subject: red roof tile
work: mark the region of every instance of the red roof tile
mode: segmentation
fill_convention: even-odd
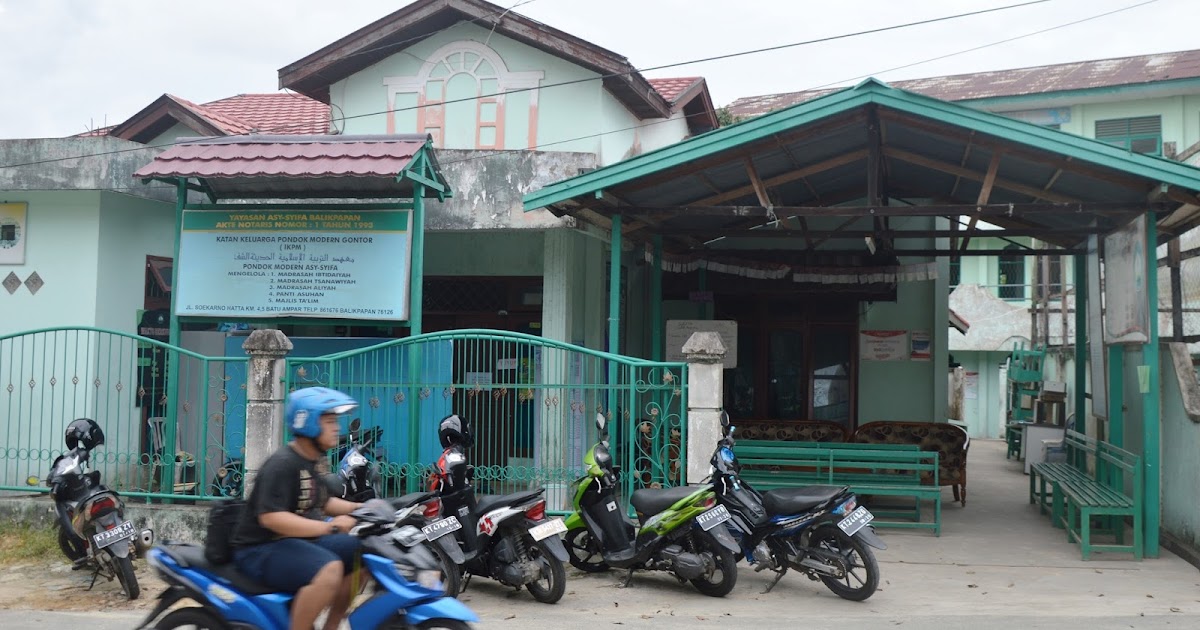
[[[241,121],[260,133],[309,135],[328,133],[330,124],[330,106],[303,95],[292,93],[274,93],[270,94],[243,94],[207,103],[202,106],[207,111]]]
[[[996,71],[889,82],[890,86],[948,101],[972,100],[1011,96],[1021,96],[1129,85],[1181,79],[1200,78],[1200,49],[1112,59],[1096,60]],[[840,89],[834,88],[739,98],[728,106],[732,114],[745,117],[755,116],[810,100]]]
[[[647,79],[651,86],[666,100],[673,103],[677,99],[687,90],[698,82],[702,81],[704,77],[680,77],[678,78],[669,78]]]

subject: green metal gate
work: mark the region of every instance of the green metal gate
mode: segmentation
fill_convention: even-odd
[[[0,337],[0,490],[48,492],[44,482],[54,459],[66,450],[63,440],[65,426],[78,417],[94,418],[105,432],[106,444],[94,450],[90,462],[93,469],[101,471],[103,482],[127,496],[169,499],[206,499],[223,493],[221,481],[242,456],[226,450],[226,420],[245,416],[245,391],[246,357],[205,357],[152,339],[100,328],[75,327],[34,330]],[[168,377],[173,363],[175,379]]]
[[[460,330],[425,334],[317,358],[287,358],[287,390],[316,385],[339,389],[359,399],[356,439],[378,434],[375,446],[381,455],[381,470],[386,494],[418,488],[441,451],[436,434],[439,420],[452,412],[471,420],[477,439],[470,455],[481,492],[506,492],[539,485],[547,488],[553,510],[566,509],[569,483],[583,474],[582,456],[596,439],[595,416],[603,412],[612,426],[611,442],[626,496],[636,488],[679,485],[685,481],[686,369],[683,363],[653,362],[601,352],[525,334],[488,330]]]

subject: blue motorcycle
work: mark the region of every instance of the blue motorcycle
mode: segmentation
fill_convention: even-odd
[[[847,600],[864,601],[876,591],[879,581],[879,567],[871,548],[887,549],[870,524],[874,517],[845,486],[814,486],[778,489],[760,493],[739,477],[740,466],[734,453],[733,427],[727,414],[721,413],[722,436],[710,462],[713,468],[713,484],[719,505],[725,507],[731,515],[727,525],[741,547],[743,556],[758,572],[769,569],[778,574],[764,592],[769,592],[790,568],[805,573],[811,580],[820,580],[835,594]]]
[[[350,628],[357,629],[471,630],[468,622],[479,621],[478,616],[461,602],[444,594],[437,561],[423,544],[427,539],[419,529],[406,525],[398,526],[392,510],[366,506],[352,514],[359,521],[350,533],[363,538],[362,566],[376,582],[375,594],[351,610],[347,618]],[[289,629],[292,594],[274,592],[241,575],[233,564],[213,565],[206,560],[202,545],[167,544],[153,548],[148,554],[148,562],[168,585],[155,608],[139,627],[171,630],[184,627],[202,629],[250,628],[262,630],[284,630]],[[167,609],[186,599],[198,605],[173,609],[164,615]]]

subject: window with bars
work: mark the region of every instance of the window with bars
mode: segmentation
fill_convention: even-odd
[[[962,259],[957,257],[951,259],[949,263],[949,287],[951,291],[961,283],[961,273]]]
[[[1098,140],[1124,148],[1133,152],[1154,155],[1161,155],[1162,149],[1161,116],[1148,116],[1103,120],[1095,122],[1095,136]]]
[[[998,295],[1002,299],[1025,299],[1025,258],[1020,254],[1021,248],[1016,245],[1010,245],[1004,248],[1007,253],[999,257]]]

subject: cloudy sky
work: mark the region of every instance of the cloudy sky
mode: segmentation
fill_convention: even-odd
[[[196,2],[161,0],[0,0],[0,82],[6,90],[0,105],[0,138],[58,137],[121,122],[166,92],[201,103],[237,94],[276,91],[278,69],[407,4],[407,0],[207,0]],[[801,90],[831,84],[843,84],[867,75],[891,80],[1200,48],[1200,0],[1049,0],[1042,3],[991,14],[723,60],[648,71],[647,77],[705,75],[718,106],[741,96]],[[516,11],[626,56],[636,67],[646,68],[1020,3],[1026,0],[597,0],[497,0],[503,7],[523,2]],[[1128,7],[1125,11],[974,51],[968,50]]]

